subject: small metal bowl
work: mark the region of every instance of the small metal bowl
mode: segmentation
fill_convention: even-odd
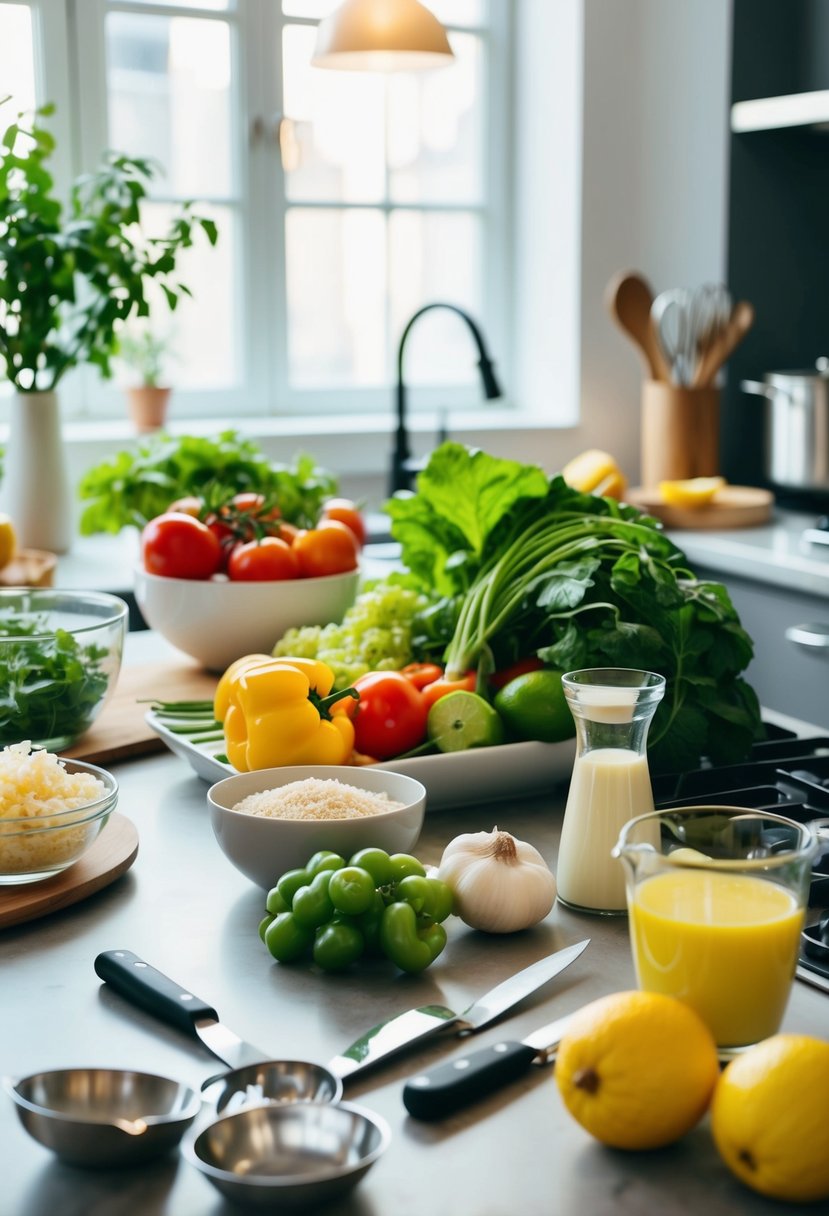
[[[266,1062],[237,1069],[204,1082],[201,1087],[206,1098],[214,1104],[218,1115],[231,1114],[251,1106],[302,1102],[333,1103],[340,1101],[343,1090],[342,1081],[326,1068],[311,1062],[295,1060],[266,1061]]]
[[[313,1207],[343,1195],[355,1186],[388,1145],[391,1135],[383,1119],[354,1104],[292,1103],[251,1108],[218,1119],[196,1134],[186,1137],[182,1145],[183,1154],[222,1194],[233,1201],[263,1207]]]
[[[201,1098],[192,1088],[166,1077],[132,1071],[96,1068],[76,1068],[38,1073],[18,1080],[6,1078],[3,1085],[15,1103],[21,1124],[32,1137],[70,1165],[98,1168],[113,1168],[143,1163],[174,1148],[201,1109]]]

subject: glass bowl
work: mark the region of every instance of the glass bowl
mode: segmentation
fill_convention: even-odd
[[[0,887],[40,881],[68,868],[88,850],[106,824],[109,816],[117,804],[118,786],[114,777],[103,768],[84,762],[52,757],[47,761],[38,758],[53,774],[55,762],[70,776],[85,775],[96,777],[104,789],[95,797],[64,809],[51,806],[55,798],[41,801],[39,814],[20,816],[15,810],[12,781],[5,781],[0,774],[0,791],[3,795],[0,805]]]
[[[118,597],[103,593],[50,589],[17,589],[0,589],[0,746],[25,741],[56,751],[66,749],[91,726],[114,689],[119,675],[128,618],[128,605]]]

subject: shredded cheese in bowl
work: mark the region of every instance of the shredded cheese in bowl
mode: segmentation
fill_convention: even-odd
[[[313,820],[336,820],[360,818],[402,809],[404,803],[390,799],[385,792],[373,792],[349,785],[334,779],[306,778],[274,789],[262,791],[249,795],[232,807],[234,811],[271,818]]]
[[[81,855],[102,828],[117,799],[117,784],[108,773],[91,765],[65,760],[41,748],[33,748],[28,740],[0,749],[0,882],[30,881],[64,869]]]

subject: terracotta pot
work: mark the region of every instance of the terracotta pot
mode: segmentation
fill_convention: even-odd
[[[159,429],[165,423],[171,390],[167,387],[140,386],[127,388],[127,393],[130,413],[135,429],[141,434]]]

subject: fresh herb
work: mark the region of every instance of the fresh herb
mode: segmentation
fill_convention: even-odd
[[[81,646],[74,634],[59,628],[50,636],[46,617],[8,615],[0,620],[0,745],[28,740],[41,743],[56,739],[75,739],[89,727],[107,690],[109,675],[103,665],[109,653],[107,648],[96,645]]]
[[[651,728],[649,750],[654,770],[675,771],[698,766],[704,756],[721,763],[742,759],[762,730],[757,696],[741,676],[754,650],[723,585],[696,579],[683,554],[665,535],[658,522],[631,507],[571,489],[560,476],[550,478],[534,466],[522,466],[450,443],[437,449],[418,481],[417,494],[395,497],[387,506],[395,539],[401,543],[403,563],[428,587],[431,580],[445,599],[426,614],[432,633],[441,613],[456,624],[444,643],[447,674],[461,673],[476,665],[482,673],[533,653],[555,669],[620,665],[655,670],[666,676],[667,690]]]
[[[141,440],[135,449],[122,451],[113,458],[86,471],[79,484],[79,497],[86,502],[79,527],[84,536],[99,532],[117,533],[126,526],[143,527],[147,521],[164,512],[174,500],[187,495],[229,497],[242,491],[254,491],[277,503],[285,520],[307,528],[317,521],[324,500],[336,493],[337,482],[333,475],[318,466],[311,456],[300,453],[290,465],[271,460],[254,441],[241,437],[236,431],[226,430],[214,437],[172,436],[161,431]]]

